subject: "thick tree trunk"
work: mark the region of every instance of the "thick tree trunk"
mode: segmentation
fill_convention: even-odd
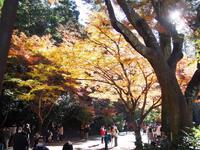
[[[199,118],[200,114],[200,103],[199,102],[195,103],[195,101],[192,105],[192,109],[193,113],[191,114],[193,114],[192,118],[193,116],[193,121],[196,125],[200,125],[200,116]]]
[[[188,104],[190,104],[191,108],[190,106],[190,112],[194,111],[193,112],[193,120],[198,122],[197,123],[197,124],[200,123],[198,118],[199,118],[199,109],[200,109],[198,104],[195,104],[194,100],[197,100],[198,94],[200,90],[200,64],[198,64],[197,69],[194,74],[192,78],[188,84],[188,85],[185,92],[185,96]],[[190,117],[192,118],[192,112]]]
[[[162,125],[162,131],[164,131],[169,138],[170,136],[170,119],[169,121],[170,115],[170,111],[167,97],[163,96],[162,99],[162,104],[161,117],[162,121],[161,119]],[[167,34],[163,33],[159,33],[160,42],[160,46],[162,50],[165,61],[167,61],[169,58],[171,54],[172,49],[171,46],[171,37]]]
[[[167,97],[166,98],[163,94],[162,99],[161,109],[162,107],[161,112],[161,119],[162,127],[162,131],[166,133],[167,137],[170,137],[170,130],[171,132],[170,125],[170,119],[169,121],[170,115],[170,110]]]
[[[13,26],[15,21],[17,9],[18,4],[18,0],[5,0],[4,3],[2,10],[0,24],[0,93],[2,90],[2,85],[4,73],[5,71],[8,54],[13,29]]]
[[[166,104],[169,109],[169,118],[170,130],[168,134],[170,134],[171,140],[172,140],[177,136],[181,129],[182,129],[187,126],[191,126],[192,121],[191,120],[190,115],[188,110],[189,110],[185,99],[178,83],[174,72],[162,58],[164,58],[162,56],[158,56],[157,59],[151,61],[151,64],[154,69],[161,87],[162,97],[163,101],[162,104],[165,108]]]

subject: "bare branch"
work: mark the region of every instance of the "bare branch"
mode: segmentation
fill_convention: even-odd
[[[158,43],[155,37],[155,36],[147,23],[143,18],[139,16],[131,6],[130,2],[128,2],[125,0],[117,0],[118,3],[124,12],[126,16],[129,21],[137,31],[142,38],[143,38],[146,45],[146,46],[155,50],[159,50],[160,48]]]
[[[111,22],[112,25],[114,29],[123,35],[127,42],[129,42],[129,43],[135,50],[146,58],[151,58],[152,53],[152,49],[149,48],[142,44],[138,39],[126,26],[121,23],[116,19],[112,5],[110,0],[105,0],[105,2],[107,6],[108,11]]]
[[[155,11],[157,16],[156,17],[156,18],[160,24],[164,27],[168,34],[172,37],[173,43],[173,49],[172,53],[169,58],[168,61],[169,66],[175,71],[177,62],[182,59],[183,55],[182,52],[182,48],[183,44],[184,36],[183,34],[178,34],[178,33],[174,24],[173,24],[168,20],[166,18],[166,14],[167,14],[165,9],[165,3],[164,3],[160,0],[151,0]]]
[[[158,104],[160,102],[161,98],[161,97],[155,102],[157,103],[153,103],[151,107],[149,107],[149,108],[145,113],[141,114],[141,120],[139,121],[143,122],[144,118],[146,118],[147,115],[154,109],[160,106],[161,104],[162,103]]]
[[[129,112],[133,111],[132,110],[132,108],[130,108],[130,107],[126,101],[123,97],[122,95],[122,91],[116,88],[115,89],[119,95],[120,97],[120,98],[125,105]]]
[[[114,84],[103,80],[93,79],[84,79],[78,78],[74,78],[75,80],[82,81],[91,81],[103,83],[111,85],[112,85]]]

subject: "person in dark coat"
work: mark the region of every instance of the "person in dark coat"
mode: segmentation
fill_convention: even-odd
[[[63,145],[63,146],[62,150],[73,150],[73,146],[71,142],[69,141],[67,142]]]
[[[111,134],[108,134],[106,130],[104,138],[105,146],[105,150],[108,150],[108,145],[111,141]]]
[[[18,132],[14,135],[13,140],[13,150],[28,150],[28,140],[25,133],[22,131],[22,127],[19,127],[18,130]]]
[[[48,150],[50,149],[45,146],[44,138],[43,137],[39,137],[38,142],[38,144],[32,149],[35,150]]]

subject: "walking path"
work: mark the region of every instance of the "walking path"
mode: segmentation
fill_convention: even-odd
[[[109,149],[114,150],[131,150],[135,148],[134,141],[135,143],[135,140],[133,132],[128,132],[127,134],[122,132],[121,132],[118,137],[118,146],[116,147],[112,147],[114,146],[114,142],[109,144]],[[74,142],[72,141],[74,149],[77,150],[104,150],[104,144],[101,144],[101,142],[100,137],[89,137],[89,139],[87,141],[83,140],[76,142]],[[51,150],[62,150],[62,146],[49,146],[47,147]],[[147,137],[145,133],[142,137],[143,142],[147,143]]]
[[[118,138],[118,146],[116,147],[112,147],[114,146],[114,142],[109,144],[109,150],[133,150],[135,147],[135,143],[134,145],[135,140],[134,133],[132,132],[128,132],[127,134],[123,132],[120,132]],[[104,150],[105,145],[103,144],[101,144],[101,138],[99,137],[89,137],[89,138],[86,142],[86,140],[75,141],[71,141],[73,145],[74,150]],[[48,150],[62,150],[62,146],[64,145],[64,142],[59,142],[61,143],[57,143],[52,146],[46,146],[50,149]],[[142,133],[142,139],[144,143],[147,143],[147,135]],[[9,148],[9,150],[12,150],[12,148]]]

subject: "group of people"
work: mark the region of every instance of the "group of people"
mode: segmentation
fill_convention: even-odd
[[[10,145],[13,146],[13,150],[18,149],[23,150],[27,150],[30,144],[30,133],[31,133],[29,124],[25,124],[25,125],[17,127],[16,126],[10,127],[6,127],[2,129],[0,135],[1,133],[1,140],[0,138],[1,147],[3,147],[3,149],[8,149],[8,148]]]
[[[114,145],[115,147],[118,146],[118,137],[119,131],[116,125],[112,125],[108,130],[104,127],[106,126],[102,126],[100,129],[101,142],[102,144],[105,143],[105,150],[108,150],[108,144],[111,143],[111,147],[113,145],[113,141],[114,141]]]
[[[64,130],[63,126],[61,125],[56,125],[52,124],[52,126],[50,128],[46,130],[45,134],[45,138],[47,143],[52,142],[58,141],[62,141],[63,140]]]
[[[45,143],[55,141],[59,141],[63,140],[64,130],[62,125],[56,126],[53,125],[50,129],[48,129],[45,133],[41,134],[39,132],[35,132],[33,127],[31,129],[29,124],[25,124],[20,126],[6,127],[0,130],[0,149],[4,149],[7,150],[9,146],[10,147],[13,147],[13,150],[28,150],[31,146],[33,149],[34,150],[48,150],[48,149],[45,145]],[[72,147],[72,144],[66,143],[65,144],[63,147],[63,150],[69,150],[65,148],[67,147]]]
[[[162,142],[160,141],[167,138],[164,132],[161,131],[161,125],[162,124],[158,123],[156,124],[155,124],[147,126],[145,130],[146,130],[148,139],[148,144],[155,145],[157,143]]]
[[[85,140],[88,140],[90,128],[90,125],[89,124],[85,124],[81,126],[80,132],[81,138],[85,138]]]

